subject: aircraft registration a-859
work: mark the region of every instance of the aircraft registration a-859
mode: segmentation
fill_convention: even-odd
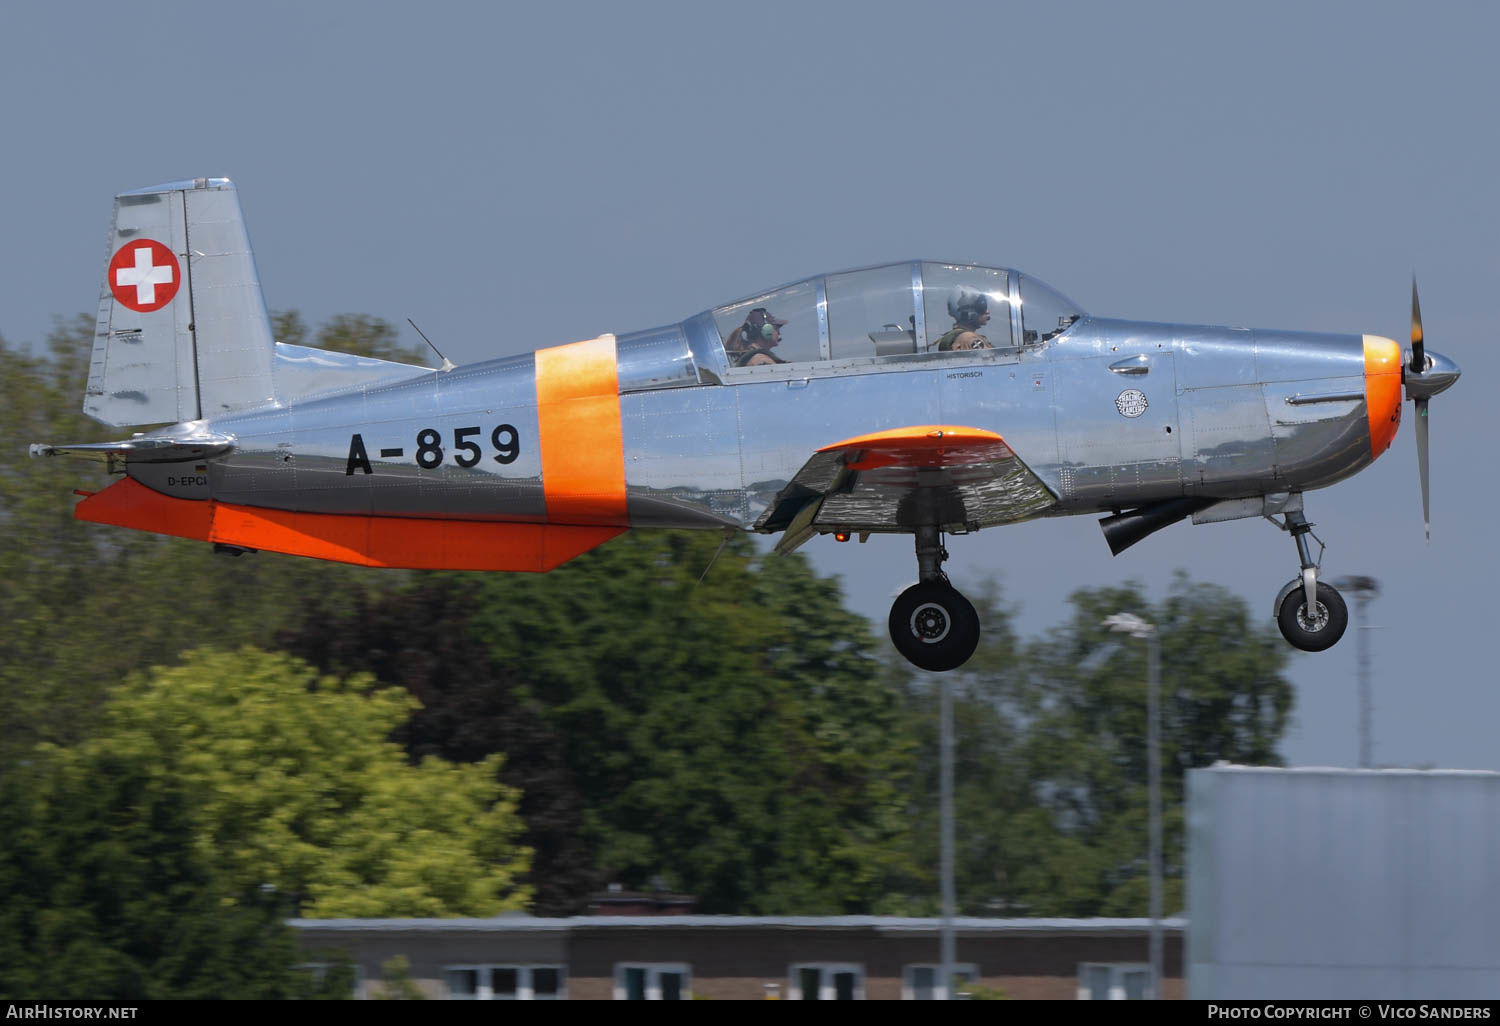
[[[1302,498],[1371,464],[1396,436],[1404,394],[1415,402],[1424,518],[1427,510],[1427,401],[1459,378],[1455,364],[1423,347],[1414,283],[1411,351],[1389,338],[1134,322],[1092,316],[1038,279],[1006,268],[914,260],[808,278],[657,327],[542,348],[528,354],[438,370],[279,343],[273,339],[236,191],[229,179],[200,178],[123,193],[116,200],[84,412],[109,426],[165,425],[113,443],[32,446],[32,454],[94,456],[123,477],[76,504],[77,518],[211,542],[223,552],[266,550],[371,566],[545,572],[631,528],[687,528],[781,534],[776,549],[789,552],[815,535],[912,534],[920,580],[894,600],[888,626],[898,651],[925,670],[952,670],[971,656],[981,632],[976,612],[944,575],[945,537],[1049,515],[1097,514],[1113,553],[1188,516],[1196,523],[1265,517],[1292,535],[1301,569],[1275,599],[1276,620],[1289,643],[1307,651],[1331,647],[1348,624],[1344,601],[1320,576]]]

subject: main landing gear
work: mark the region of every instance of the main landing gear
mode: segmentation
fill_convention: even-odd
[[[919,582],[904,591],[893,603],[888,622],[891,638],[899,652],[911,663],[924,670],[947,671],[959,667],[970,658],[977,646],[980,634],[978,615],[969,601],[950,584],[940,565],[949,556],[942,544],[940,532],[935,526],[916,529],[916,552],[919,565]]]
[[[1291,533],[1296,544],[1302,568],[1300,576],[1284,586],[1276,598],[1275,613],[1278,626],[1285,639],[1294,647],[1304,651],[1323,651],[1335,645],[1343,635],[1348,625],[1348,612],[1344,599],[1334,587],[1318,580],[1319,563],[1313,560],[1308,542],[1312,526],[1299,510],[1286,512],[1284,529]]]

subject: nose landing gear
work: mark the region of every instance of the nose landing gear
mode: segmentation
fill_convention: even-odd
[[[892,641],[903,657],[921,669],[940,672],[955,669],[967,661],[976,649],[980,634],[979,618],[971,603],[950,584],[940,567],[947,554],[936,526],[916,530],[916,547],[920,581],[904,591],[893,603],[888,623]]]
[[[1347,628],[1348,613],[1345,601],[1335,588],[1318,580],[1319,563],[1313,560],[1307,539],[1312,527],[1300,510],[1286,512],[1284,529],[1291,533],[1297,546],[1302,569],[1300,576],[1283,587],[1275,601],[1275,615],[1279,629],[1289,644],[1303,651],[1323,651],[1338,643]]]

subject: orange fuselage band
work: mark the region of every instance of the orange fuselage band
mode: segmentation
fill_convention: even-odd
[[[536,351],[535,368],[539,446],[548,523],[555,524],[628,526],[624,457],[615,340],[612,335]]]
[[[1402,354],[1399,344],[1388,338],[1367,335],[1363,336],[1365,389],[1372,460],[1376,458],[1390,446],[1399,428],[1402,402]]]

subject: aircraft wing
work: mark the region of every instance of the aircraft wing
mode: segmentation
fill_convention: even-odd
[[[936,523],[947,531],[966,531],[1039,516],[1059,499],[1025,464],[1000,435],[988,430],[959,426],[925,425],[899,428],[851,438],[817,450],[779,494],[755,526],[760,531],[785,531],[776,550],[788,553],[817,533],[910,531],[919,523]]]

